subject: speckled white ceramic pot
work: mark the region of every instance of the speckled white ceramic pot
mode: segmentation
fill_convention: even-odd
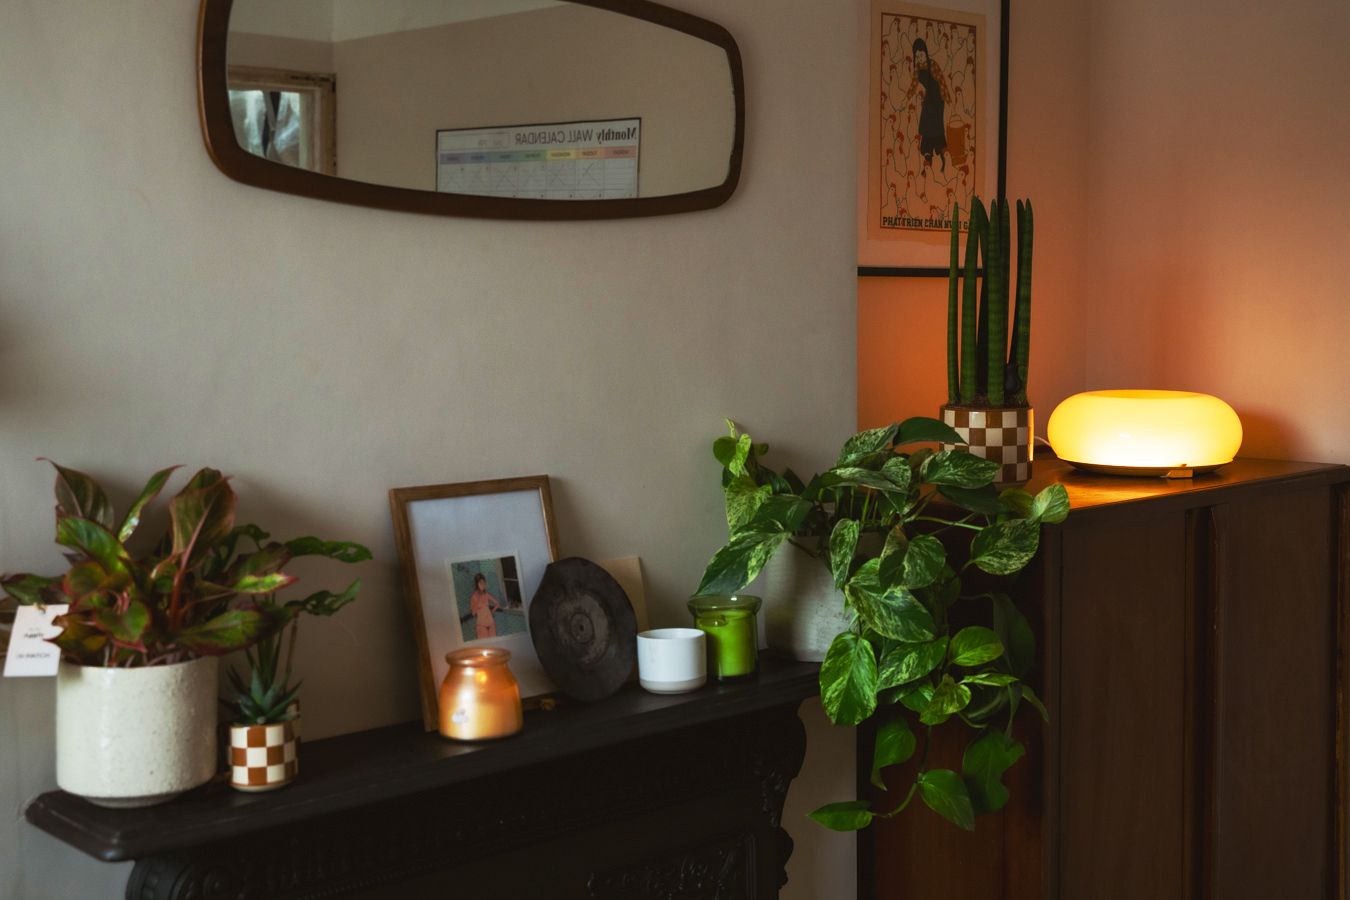
[[[851,627],[852,616],[845,606],[843,594],[834,587],[832,575],[824,563],[792,545],[783,545],[771,558],[764,570],[763,605],[761,614],[765,617],[765,636],[769,647],[799,660],[819,662],[823,660],[835,636]]]
[[[217,770],[217,658],[206,657],[173,665],[132,668],[103,668],[61,662],[57,683],[57,782],[60,788],[104,807],[148,806],[165,801],[210,780]]]

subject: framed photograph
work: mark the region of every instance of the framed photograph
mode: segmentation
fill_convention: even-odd
[[[528,607],[548,564],[557,558],[556,535],[547,475],[511,479],[391,489],[391,509],[404,589],[419,651],[419,669],[424,725],[429,731],[438,727],[438,688],[447,671],[446,654],[463,647],[494,646],[511,651],[510,666],[524,698],[552,692],[554,688],[538,661],[528,630]]]
[[[946,0],[942,8],[895,0],[872,0],[869,31],[867,120],[864,217],[860,237],[860,274],[946,275],[950,250],[951,213],[954,203],[965,213],[976,195],[987,201],[1002,194],[1006,163],[1006,70],[1007,0]]]

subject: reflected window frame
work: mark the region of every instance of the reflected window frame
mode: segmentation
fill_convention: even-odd
[[[307,170],[334,177],[337,171],[336,110],[336,74],[247,66],[229,66],[227,77],[228,92],[243,91],[278,92],[299,94],[309,102],[309,130],[305,136],[306,150],[317,163]]]

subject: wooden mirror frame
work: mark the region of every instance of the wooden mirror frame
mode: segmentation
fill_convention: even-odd
[[[199,116],[207,151],[219,169],[234,180],[261,188],[349,204],[402,211],[468,217],[525,220],[585,220],[652,216],[708,209],[726,203],[739,182],[744,146],[745,103],[743,67],[739,48],[729,31],[714,22],[646,0],[568,0],[575,3],[610,11],[676,30],[714,44],[727,53],[734,97],[734,132],[727,177],[721,184],[696,191],[656,197],[566,201],[495,197],[434,192],[366,183],[290,167],[255,156],[238,146],[230,113],[227,89],[227,46],[229,19],[234,0],[201,0],[197,42]]]

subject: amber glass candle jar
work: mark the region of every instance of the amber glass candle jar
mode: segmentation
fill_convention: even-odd
[[[506,649],[488,647],[458,650],[445,655],[450,668],[439,690],[439,730],[442,735],[459,740],[484,740],[509,736],[521,730],[523,717],[519,686],[508,665],[511,655]]]

